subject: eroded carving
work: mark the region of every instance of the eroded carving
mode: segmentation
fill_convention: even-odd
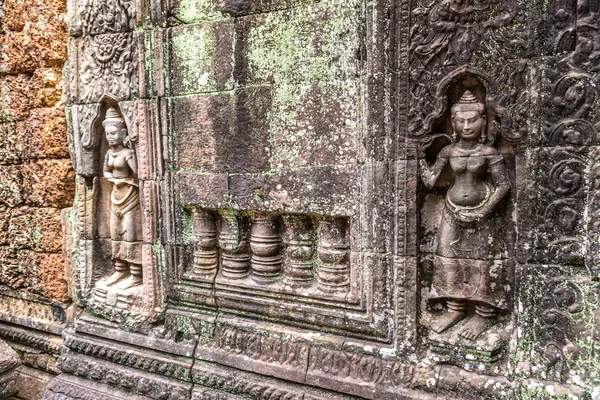
[[[106,93],[119,100],[128,99],[131,93],[134,64],[134,53],[133,33],[119,33],[117,34],[104,34],[82,38],[82,51],[83,57],[79,71],[80,77],[80,101],[85,102],[92,102],[99,101]]]
[[[266,284],[270,283],[277,279],[280,274],[282,264],[280,230],[279,224],[276,218],[268,214],[262,214],[258,213],[253,216],[251,229],[250,244],[252,252],[251,264],[252,266],[252,277],[256,282]]]
[[[452,132],[452,143],[442,148],[431,169],[425,160],[421,160],[422,180],[428,188],[433,188],[447,168],[453,176],[446,196],[437,234],[433,278],[430,296],[431,300],[446,300],[448,310],[436,319],[431,329],[437,332],[442,332],[450,328],[466,317],[469,303],[474,305],[476,312],[462,328],[461,335],[464,339],[474,340],[495,322],[498,310],[508,311],[508,279],[509,267],[501,221],[497,214],[510,189],[510,183],[507,177],[503,157],[494,146],[488,143],[489,117],[485,103],[472,92],[475,88],[474,83],[467,80],[458,100],[453,101],[450,111],[450,121]]]
[[[349,247],[347,232],[348,227],[346,218],[328,218],[321,221],[319,225],[319,239],[317,251],[320,262],[317,269],[318,283],[319,288],[326,292],[344,292],[348,290],[350,284]]]
[[[94,35],[105,33],[117,33],[133,30],[134,5],[134,1],[130,0],[83,0],[78,7],[79,27],[76,23],[71,26],[71,30],[81,29],[81,33],[85,34]]]
[[[221,230],[219,236],[219,245],[221,249],[222,271],[223,276],[233,279],[239,279],[248,276],[250,269],[250,261],[249,244],[247,238],[247,233],[243,219],[237,216],[234,212],[228,211],[222,211],[222,217]]]
[[[194,209],[192,216],[194,226],[193,231],[194,251],[193,256],[194,258],[192,270],[186,273],[186,278],[213,279],[217,271],[218,262],[216,217],[212,212],[201,209]]]
[[[438,2],[417,2],[412,11],[409,79],[410,83],[409,125],[407,130],[412,137],[424,137],[431,128],[429,117],[434,111],[434,95],[432,83],[438,82],[445,76],[458,67],[470,63],[481,54],[483,46],[492,53],[477,62],[486,66],[499,77],[498,82],[505,82],[507,87],[501,98],[497,99],[497,104],[519,112],[514,115],[528,113],[529,95],[523,88],[524,73],[526,69],[523,61],[519,61],[516,68],[509,63],[498,62],[510,53],[512,58],[526,52],[529,32],[524,3],[520,1],[510,2],[499,2],[488,0],[477,1],[471,0],[462,1],[446,0]],[[494,60],[493,65],[487,65],[486,60]],[[515,118],[513,122],[519,122],[519,118]]]
[[[314,255],[311,221],[307,216],[297,215],[284,216],[285,231],[286,255],[286,266],[284,272],[284,281],[291,286],[310,286],[313,281],[313,253]]]

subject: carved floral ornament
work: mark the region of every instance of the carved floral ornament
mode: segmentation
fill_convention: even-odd
[[[518,113],[527,112],[529,100],[521,81],[524,74],[523,62],[519,62],[514,66],[501,61],[502,54],[495,49],[509,49],[513,56],[525,52],[528,46],[530,31],[525,13],[525,1],[503,2],[488,0],[445,0],[443,1],[423,1],[416,5],[411,14],[412,19],[411,34],[409,80],[410,100],[408,134],[413,137],[423,137],[428,134],[430,127],[425,120],[433,114],[434,98],[440,99],[433,91],[435,83],[453,74],[468,63],[472,63],[473,57],[481,51],[483,43],[488,43],[487,49],[492,51],[491,57],[498,57],[489,73],[501,79],[497,82],[511,88],[497,99],[496,104],[513,109],[516,117]]]
[[[135,4],[134,0],[82,0],[77,11],[83,35],[84,34],[95,35],[105,33],[117,33],[133,30],[134,8]]]

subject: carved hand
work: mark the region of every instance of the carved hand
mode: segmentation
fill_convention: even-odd
[[[462,222],[470,223],[479,220],[486,218],[489,213],[484,210],[459,210],[455,215],[456,219]]]

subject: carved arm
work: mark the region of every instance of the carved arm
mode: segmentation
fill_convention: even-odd
[[[112,169],[109,167],[108,162],[109,156],[109,152],[107,152],[105,158],[103,168],[103,176],[108,179],[113,178],[113,176]]]
[[[425,159],[420,159],[421,175],[421,179],[427,188],[431,189],[436,183],[443,171],[446,166],[448,161],[446,158],[438,157],[434,165],[430,168]]]

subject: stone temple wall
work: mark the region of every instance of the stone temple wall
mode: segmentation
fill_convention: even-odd
[[[600,397],[600,242],[600,85],[600,2],[593,0],[404,0],[71,0],[68,5],[68,55],[64,88],[68,142],[75,173],[60,184],[75,184],[73,208],[63,213],[64,258],[51,265],[60,269],[66,261],[71,300],[79,312],[69,314],[66,303],[36,302],[54,306],[52,316],[32,328],[64,337],[56,367],[62,372],[49,384],[44,399],[278,400],[359,399],[594,399]],[[5,168],[22,168],[22,202],[40,201],[25,188],[36,180],[24,178],[31,157],[22,156]],[[22,295],[11,309],[28,310],[34,297]],[[44,352],[57,343],[38,333]],[[12,324],[33,320],[5,314]],[[22,244],[14,238],[6,247]]]
[[[43,389],[52,375],[59,372],[55,365],[61,341],[60,336],[66,320],[65,311],[70,301],[68,285],[66,280],[61,211],[72,205],[74,194],[74,175],[68,149],[67,126],[62,97],[64,64],[67,58],[67,27],[65,19],[66,5],[64,1],[43,0],[37,1],[7,0],[0,3],[0,336],[19,351],[26,366],[21,372],[20,383],[22,395],[43,393]]]

